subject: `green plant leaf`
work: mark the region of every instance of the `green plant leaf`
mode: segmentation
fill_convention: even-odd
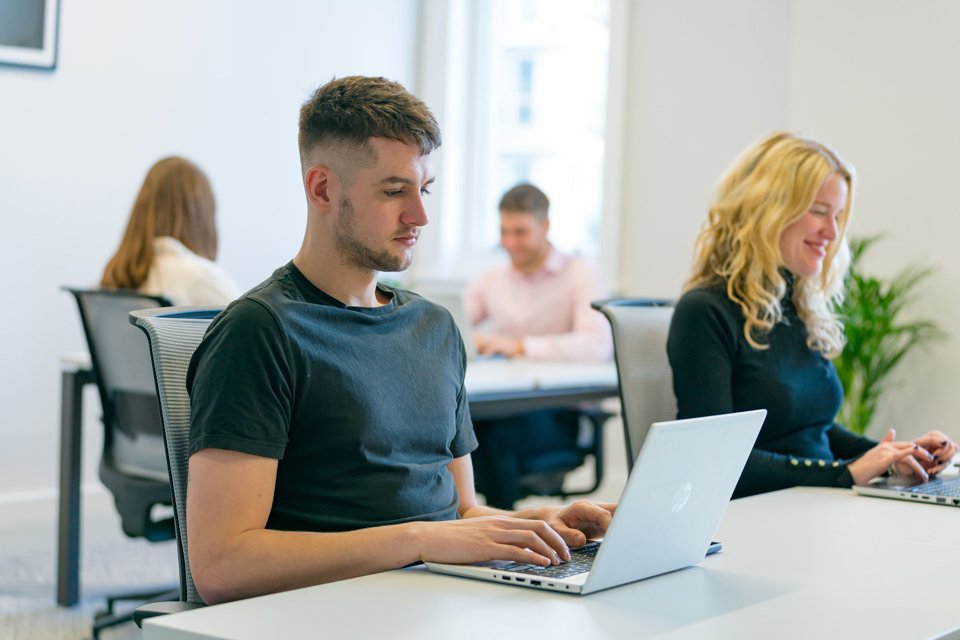
[[[915,303],[916,287],[933,273],[933,269],[910,265],[886,281],[861,273],[859,263],[864,253],[883,236],[877,236],[850,239],[851,265],[847,275],[845,297],[837,310],[844,323],[846,342],[844,350],[834,361],[838,376],[844,389],[844,400],[838,419],[847,427],[861,434],[867,430],[891,374],[907,354],[934,341],[945,338],[946,333],[931,320],[922,319],[906,321],[900,316]]]

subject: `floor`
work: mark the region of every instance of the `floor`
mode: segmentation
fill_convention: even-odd
[[[8,501],[0,504],[0,640],[79,640],[90,637],[90,627],[94,613],[103,607],[105,594],[144,587],[167,586],[177,583],[176,550],[172,542],[156,544],[126,538],[122,533],[109,495],[101,488],[85,491],[82,498],[81,559],[81,602],[77,607],[61,608],[55,604],[56,499],[54,495],[37,500]],[[622,429],[620,419],[614,418],[606,424],[604,480],[596,493],[586,497],[593,500],[617,502],[627,477]],[[132,622],[103,632],[102,640],[135,640],[141,634]],[[567,487],[590,485],[593,472],[590,464],[567,476]],[[518,508],[561,503],[558,498],[532,497],[518,503]]]
[[[177,583],[176,550],[173,541],[155,544],[128,538],[122,533],[110,496],[102,489],[84,492],[82,499],[81,550],[81,600],[76,607],[58,607],[55,602],[56,582],[56,501],[54,497],[44,499],[0,504],[0,640],[78,640],[91,637],[92,621],[95,613],[104,607],[106,596],[125,592],[175,587]],[[131,640],[140,638],[140,631],[130,622],[105,631],[101,635],[102,640]],[[123,604],[129,608],[136,604]]]

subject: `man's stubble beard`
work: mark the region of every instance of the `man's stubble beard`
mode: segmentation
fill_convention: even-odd
[[[412,256],[405,254],[399,257],[386,250],[376,250],[366,245],[358,238],[354,224],[354,212],[352,201],[346,197],[339,202],[340,209],[335,231],[336,246],[345,262],[350,266],[383,272],[398,272],[407,269],[412,261]]]

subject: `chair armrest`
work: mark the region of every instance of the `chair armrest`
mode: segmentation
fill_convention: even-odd
[[[200,603],[195,603],[180,601],[166,601],[149,603],[136,608],[133,613],[133,619],[138,628],[142,628],[143,619],[186,611],[203,607],[207,605]]]

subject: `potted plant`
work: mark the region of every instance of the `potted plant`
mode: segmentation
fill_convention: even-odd
[[[882,236],[850,239],[851,263],[847,277],[845,298],[838,309],[844,323],[846,344],[841,354],[834,361],[844,392],[844,400],[837,421],[857,433],[864,434],[869,426],[890,374],[909,351],[933,340],[942,339],[946,335],[933,321],[924,319],[904,320],[903,313],[915,299],[915,286],[931,274],[933,269],[909,266],[887,281],[863,274],[860,269],[860,260],[865,251]]]

